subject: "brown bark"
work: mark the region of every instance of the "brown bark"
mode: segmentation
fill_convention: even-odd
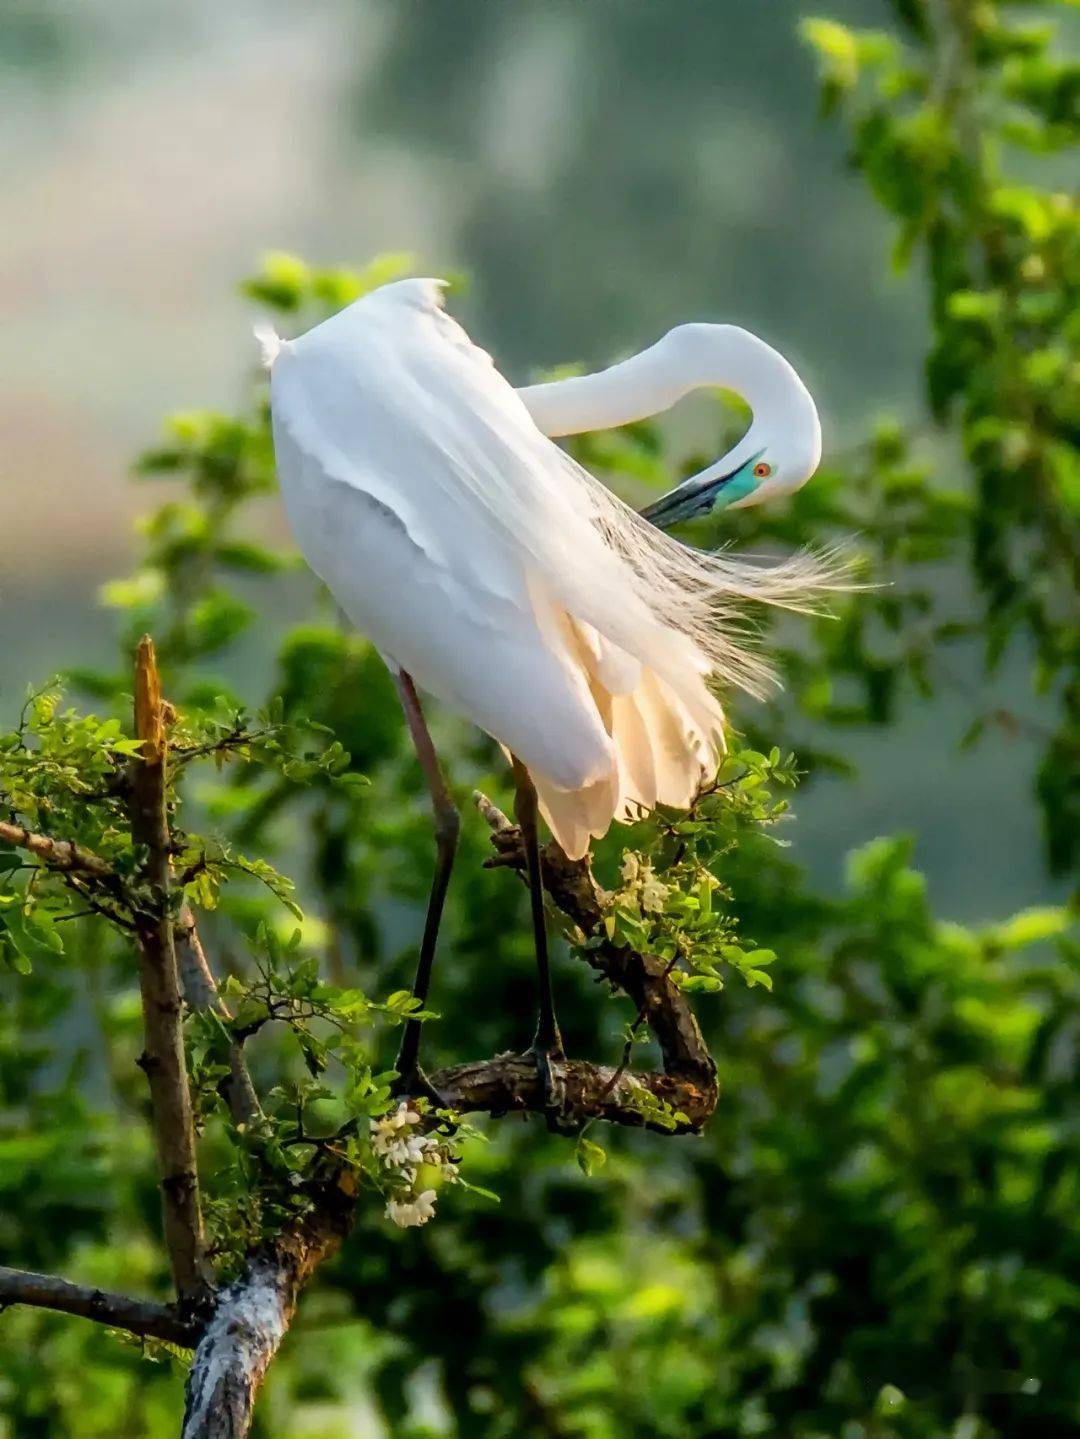
[[[18,1304],[47,1309],[78,1316],[126,1330],[138,1336],[164,1340],[186,1347],[193,1347],[199,1331],[172,1307],[79,1284],[54,1276],[0,1266],[0,1309]]]
[[[351,1175],[345,1173],[340,1180],[328,1183],[312,1214],[251,1257],[243,1276],[222,1292],[197,1348],[187,1384],[182,1439],[243,1439],[249,1433],[255,1402],[266,1372],[288,1329],[301,1291],[319,1265],[337,1250],[351,1223],[355,1192]]]
[[[579,1060],[553,1060],[552,1069],[560,1090],[560,1113],[568,1128],[595,1119],[667,1133],[699,1131],[716,1108],[715,1082],[701,1083],[689,1078],[661,1073],[635,1073]],[[497,1117],[510,1113],[545,1112],[545,1096],[534,1055],[508,1053],[494,1058],[444,1069],[429,1075],[431,1083],[453,1108],[463,1112],[485,1112]],[[643,1101],[650,1095],[686,1118],[671,1122],[650,1121],[643,1116]]]
[[[82,874],[95,879],[110,880],[114,878],[114,872],[109,864],[97,855],[67,840],[55,839],[49,836],[31,831],[27,827],[9,822],[0,821],[0,840],[14,847],[25,849],[44,861],[49,868],[71,873]]]
[[[133,841],[145,852],[139,877],[141,891],[135,915],[145,1046],[140,1062],[149,1082],[153,1126],[163,1200],[165,1241],[178,1294],[189,1302],[204,1297],[208,1284],[198,1183],[193,1118],[182,1031],[182,1009],[170,892],[170,845],[166,788],[167,734],[153,642],[145,636],[138,647],[135,676],[135,734],[143,743],[142,755],[132,764],[130,814]]]
[[[222,999],[200,938],[195,918],[190,908],[183,905],[175,929],[175,942],[180,980],[185,1002],[192,1011],[209,1010],[228,1022],[232,1017],[231,1012]],[[230,1074],[219,1086],[219,1092],[225,1100],[234,1124],[240,1127],[247,1125],[263,1113],[244,1058],[242,1041],[234,1038],[229,1043]]]

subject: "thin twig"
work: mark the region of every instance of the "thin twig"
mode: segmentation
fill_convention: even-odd
[[[189,906],[183,905],[178,918],[175,939],[180,977],[186,1004],[194,1011],[206,1010],[215,1013],[224,1021],[230,1021],[233,1015],[222,999],[200,937],[194,915]],[[244,1058],[242,1037],[232,1033],[229,1044],[230,1075],[222,1082],[220,1089],[235,1125],[243,1128],[262,1115],[262,1110]]]
[[[615,1089],[628,1069],[631,1061],[633,1047],[636,1042],[641,1029],[646,1020],[646,1005],[644,1001],[639,1007],[636,1017],[629,1029],[620,1060],[611,1078],[597,1097],[600,1103]],[[663,974],[664,979],[669,978],[677,963],[678,956],[674,955],[668,963]]]
[[[72,871],[64,875],[64,883],[85,902],[91,912],[113,924],[132,933],[137,929],[135,923],[125,915],[120,914],[101,899],[96,898],[85,882]]]
[[[267,737],[271,731],[247,732],[240,730],[235,730],[219,739],[196,745],[175,747],[173,752],[176,764],[185,764],[194,759],[252,745]]]

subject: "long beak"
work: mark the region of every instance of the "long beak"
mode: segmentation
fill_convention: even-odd
[[[724,475],[704,481],[697,477],[687,480],[641,510],[640,514],[659,528],[664,529],[681,522],[707,514],[714,508],[719,491],[735,476],[737,469]]]

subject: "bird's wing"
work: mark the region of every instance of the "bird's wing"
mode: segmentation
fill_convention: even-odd
[[[408,538],[429,575],[439,574],[452,601],[497,624],[501,608],[530,609],[525,568],[520,551],[483,502],[484,486],[493,470],[523,469],[522,459],[494,432],[491,390],[501,390],[518,405],[513,389],[498,376],[490,360],[426,294],[423,305],[387,303],[387,293],[427,282],[408,282],[379,291],[282,348],[272,371],[272,400],[278,465],[299,481],[306,472],[310,498],[320,482],[331,493],[336,486],[363,497],[372,513],[397,526]],[[300,535],[306,549],[318,551],[317,537]],[[348,504],[354,523],[360,516],[355,504]]]

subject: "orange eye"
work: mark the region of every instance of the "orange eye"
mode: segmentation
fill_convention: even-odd
[[[753,472],[754,476],[758,478],[765,478],[771,475],[772,471],[772,466],[764,461],[761,461],[754,465]]]

